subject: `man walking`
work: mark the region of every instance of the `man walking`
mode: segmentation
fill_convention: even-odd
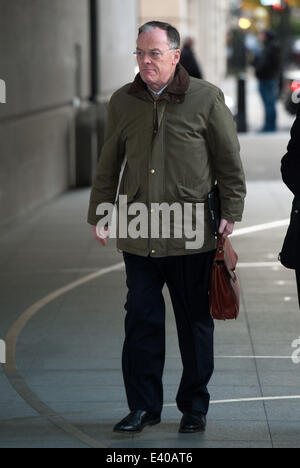
[[[277,114],[276,105],[279,95],[281,64],[281,57],[280,48],[276,39],[276,37],[272,31],[267,31],[260,33],[260,39],[263,45],[263,48],[261,52],[255,60],[255,68],[256,74],[259,84],[259,91],[264,105],[265,113],[265,121],[262,132],[275,132],[277,128]]]
[[[203,241],[201,245],[188,246],[186,236],[162,236],[163,227],[160,223],[158,235],[118,236],[117,246],[123,253],[126,269],[128,293],[126,303],[125,338],[122,363],[124,380],[130,414],[115,426],[114,431],[129,433],[140,432],[145,426],[159,423],[163,404],[162,378],[165,355],[165,305],[162,291],[165,283],[169,289],[175,316],[183,367],[183,373],[176,400],[178,408],[183,414],[179,432],[204,431],[210,399],[207,386],[213,372],[213,340],[214,324],[209,312],[209,275],[216,247],[216,243],[210,223],[206,201],[208,193],[217,180],[221,198],[221,216],[220,231],[226,236],[232,233],[235,222],[241,220],[246,190],[236,131],[232,116],[225,104],[222,92],[210,83],[190,77],[180,63],[180,37],[178,31],[169,24],[153,21],[140,27],[135,53],[140,71],[133,83],[125,85],[111,97],[106,136],[91,194],[88,220],[102,245],[106,245],[109,228],[106,233],[97,232],[96,225],[103,217],[96,208],[103,203],[115,203],[119,186],[119,195],[127,195],[129,223],[132,218],[132,207],[136,201],[148,208],[149,216],[154,216],[159,204],[191,206],[192,227],[197,226],[197,206],[203,206]],[[170,230],[177,228],[175,220],[170,217]],[[123,174],[119,185],[121,169]]]
[[[300,254],[299,250],[300,232],[300,222],[299,218],[300,214],[300,103],[297,110],[297,117],[293,125],[291,132],[291,138],[288,146],[288,150],[281,162],[281,169],[283,181],[291,191],[294,196],[291,219],[289,227],[281,254],[281,262],[287,267],[295,270],[297,283],[299,304],[300,307]]]
[[[203,75],[200,65],[197,62],[193,49],[194,43],[194,39],[191,37],[187,37],[184,42],[184,45],[181,52],[180,63],[186,70],[189,74],[191,76],[195,78],[202,79],[204,78]]]

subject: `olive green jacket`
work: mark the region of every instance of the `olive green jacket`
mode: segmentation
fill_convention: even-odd
[[[103,216],[96,213],[98,205],[104,203],[116,204],[119,195],[127,195],[128,208],[134,202],[144,203],[149,211],[149,227],[152,203],[183,203],[194,203],[193,224],[195,228],[195,203],[204,203],[203,245],[198,248],[187,248],[185,234],[182,238],[159,236],[146,235],[135,238],[118,236],[117,245],[119,250],[143,256],[159,257],[190,254],[212,250],[216,247],[207,209],[207,195],[217,181],[219,187],[221,202],[221,217],[231,221],[241,221],[246,191],[244,174],[240,157],[240,149],[232,114],[226,106],[222,91],[208,82],[190,77],[182,66],[178,64],[173,81],[156,101],[138,73],[133,83],[126,85],[114,93],[110,101],[106,135],[91,193],[88,217],[89,224],[96,225]],[[128,218],[128,223],[136,217],[131,214]]]

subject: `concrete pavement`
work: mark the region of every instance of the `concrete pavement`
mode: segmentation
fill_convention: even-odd
[[[113,240],[105,250],[95,242],[85,220],[90,190],[70,191],[38,210],[35,214],[0,232],[0,338],[7,340],[7,365],[0,368],[0,447],[63,447],[156,448],[267,447],[300,447],[300,364],[292,363],[292,342],[300,336],[300,314],[297,302],[294,272],[283,269],[276,260],[287,227],[270,228],[269,222],[289,219],[292,196],[280,181],[279,164],[289,138],[288,132],[269,136],[241,135],[242,155],[247,176],[248,194],[244,218],[231,241],[239,255],[239,273],[242,291],[241,311],[237,322],[216,322],[215,347],[215,372],[209,387],[212,401],[205,434],[177,434],[180,415],[175,405],[175,398],[181,375],[181,364],[172,309],[167,289],[165,293],[167,308],[167,357],[164,376],[165,402],[161,425],[146,429],[139,436],[123,436],[112,432],[113,425],[128,412],[121,374],[121,354],[124,332],[125,275],[121,255],[117,252]],[[246,232],[239,229],[262,225],[257,232]]]

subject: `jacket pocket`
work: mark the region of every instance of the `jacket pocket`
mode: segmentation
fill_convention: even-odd
[[[138,198],[140,191],[140,184],[137,185],[133,187],[129,190],[128,191],[127,198],[127,202],[129,203],[133,202]]]
[[[126,199],[122,197],[124,197],[127,196],[127,204],[134,202],[139,196],[140,192],[140,189],[141,185],[139,184],[133,186],[128,189],[127,193],[125,193],[119,194],[119,201],[120,206],[122,206],[126,203],[125,202]],[[120,199],[121,196],[122,198]]]
[[[177,189],[178,195],[180,200],[190,202],[199,203],[203,203],[205,200],[205,198],[199,189],[187,187],[181,184],[177,184]]]

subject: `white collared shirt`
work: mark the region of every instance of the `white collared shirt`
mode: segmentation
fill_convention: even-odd
[[[166,89],[169,84],[168,82],[161,90],[157,92],[151,89],[150,86],[147,85],[149,90],[154,94],[157,95],[163,94],[161,93]]]

